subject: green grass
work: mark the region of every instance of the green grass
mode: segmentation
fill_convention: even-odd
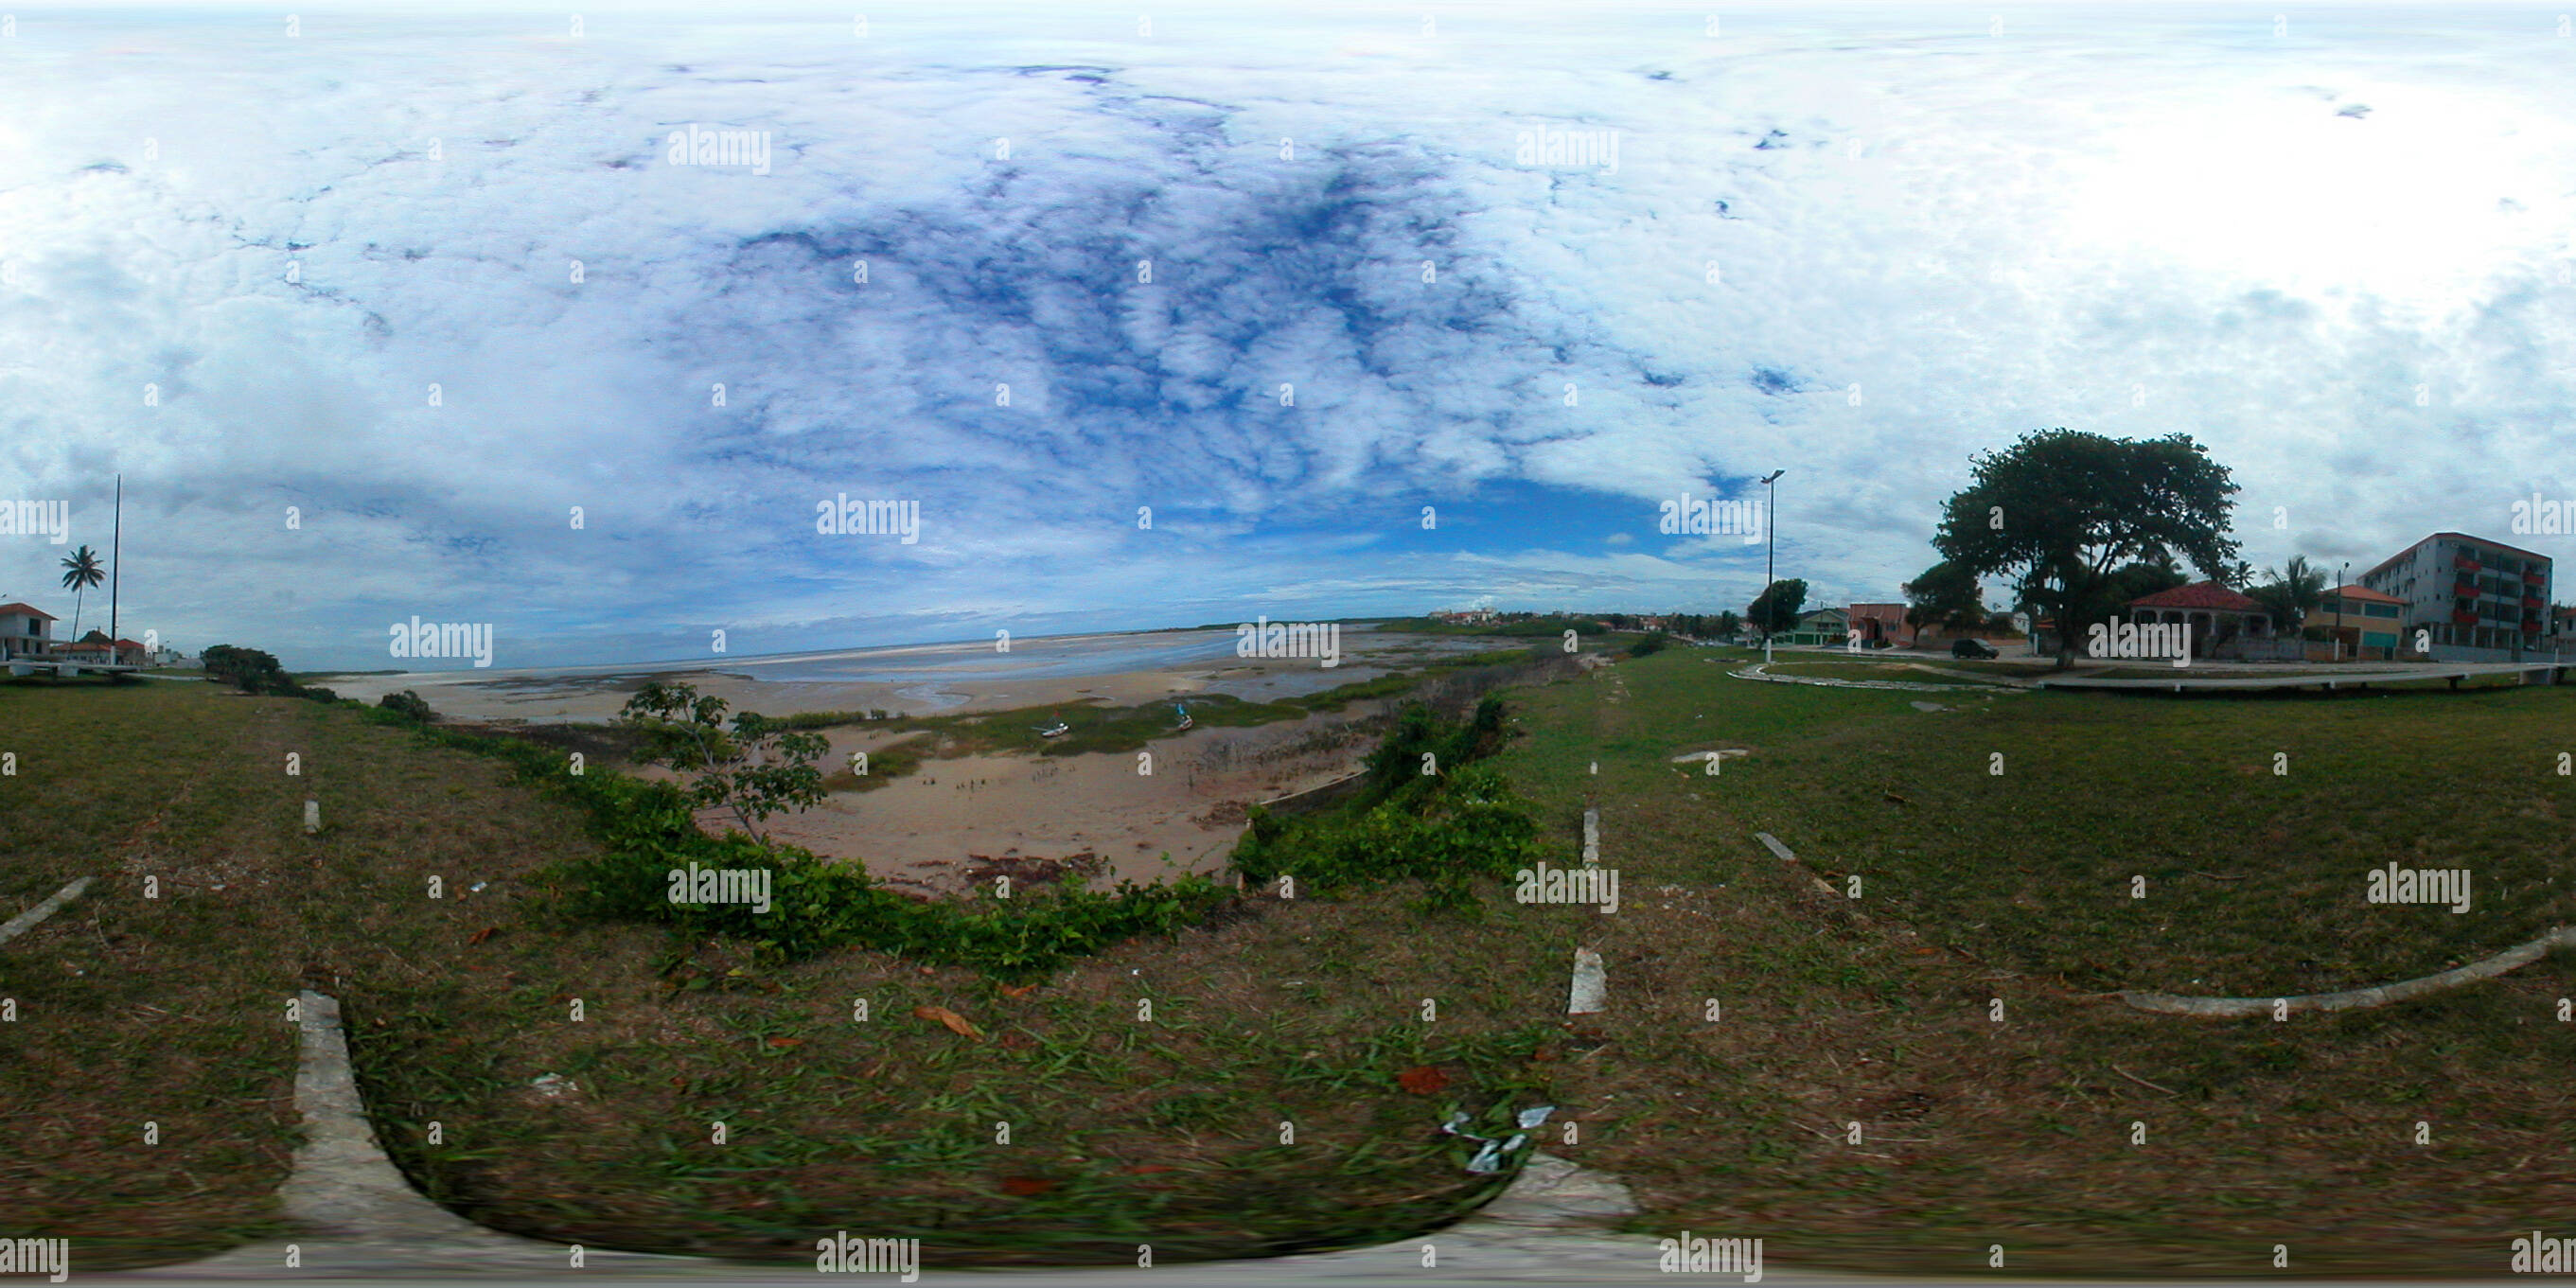
[[[2529,1173],[2576,1131],[2576,1111],[2529,1091],[2576,1053],[2554,1001],[2576,989],[2568,961],[2552,958],[2501,981],[2382,1011],[2220,1024],[2141,1015],[2092,995],[2119,986],[2260,995],[2387,982],[2495,951],[2569,918],[2569,782],[2554,772],[2576,697],[2561,689],[2256,700],[2191,700],[2076,693],[1943,696],[1951,712],[1914,711],[1915,694],[1745,682],[1678,650],[1526,696],[1527,740],[1500,764],[1568,830],[1586,803],[1602,809],[1604,864],[1619,866],[1632,904],[1595,933],[1619,1004],[1602,1026],[1619,1056],[1562,1088],[1570,1104],[1626,1106],[1617,1135],[1568,1152],[1660,1196],[1635,1228],[1767,1235],[1779,1259],[1903,1273],[1968,1272],[1999,1241],[2015,1273],[2263,1273],[2272,1242],[2291,1244],[2295,1272],[2492,1273],[2506,1229],[2566,1186]],[[2367,905],[2363,873],[2387,861],[2474,869],[2473,912]],[[1751,748],[1714,777],[1669,755],[1718,746]],[[1752,841],[1772,831],[1801,857],[1791,869]],[[2130,1122],[2150,1124],[2150,1147],[2127,1145]],[[2433,1146],[2411,1143],[2418,1118],[2434,1124]],[[1868,1144],[1842,1143],[1847,1121],[1863,1122]],[[1696,1013],[1710,997],[1724,1003],[1718,1024]]]
[[[181,1256],[265,1229],[289,1137],[293,1036],[264,1017],[302,982],[339,994],[379,1134],[425,1190],[496,1227],[598,1246],[799,1259],[854,1211],[948,1263],[1098,1262],[1252,1255],[1396,1239],[1434,1227],[1491,1191],[1433,1129],[1452,1104],[1488,1116],[1543,1099],[1561,1107],[1544,1146],[1628,1181],[1646,1208],[1633,1228],[1766,1237],[1773,1261],[1917,1275],[1976,1272],[2000,1242],[2012,1273],[2259,1275],[2286,1242],[2293,1273],[2494,1274],[2507,1236],[2563,1208],[2576,1107],[2550,1091],[2576,1056],[2576,1028],[2554,1018],[2576,975],[2564,957],[2415,1004],[2339,1015],[2214,1024],[2134,1013],[2095,995],[2119,987],[2262,995],[2390,981],[2490,952],[2570,918],[2570,786],[2555,758],[2576,746],[2576,693],[2554,688],[2214,700],[2067,692],[1940,695],[1949,712],[1915,711],[1920,694],[1743,682],[1725,673],[1750,650],[1680,648],[1510,695],[1516,740],[1490,762],[1534,805],[1541,844],[1572,863],[1583,809],[1601,810],[1604,863],[1623,874],[1620,912],[1511,903],[1507,882],[1478,884],[1469,916],[1423,916],[1409,887],[1246,902],[1230,920],[1109,947],[1015,992],[985,975],[866,950],[766,965],[746,943],[566,918],[544,874],[597,848],[574,806],[474,757],[320,703],[229,697],[196,685],[0,687],[0,727],[23,751],[20,777],[0,780],[6,893],[23,905],[80,872],[126,873],[0,954],[0,990],[57,1018],[0,1044],[0,1234],[75,1234],[107,1265]],[[2365,904],[2363,873],[2387,861],[2473,870],[2472,912]],[[1560,1011],[1575,947],[1606,957],[1613,1009],[1569,1029]],[[160,1154],[99,1147],[149,1115],[165,1125]],[[184,878],[185,898],[143,902],[130,879],[146,869]],[[1674,753],[1747,747],[1712,777]],[[1452,1085],[1416,1096],[1396,1075],[1439,1066]],[[293,819],[318,794],[331,827],[305,839]],[[550,1102],[526,1088],[550,1071],[584,1089]],[[923,1005],[964,1014],[980,1038],[913,1015]],[[1751,839],[1772,831],[1801,857],[1785,866]]]

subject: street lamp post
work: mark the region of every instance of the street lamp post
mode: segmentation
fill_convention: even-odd
[[[1772,636],[1777,614],[1777,604],[1773,594],[1776,557],[1776,482],[1786,469],[1777,469],[1759,481],[1766,487],[1766,583],[1763,594],[1765,659],[1766,667],[1772,660]]]
[[[2344,615],[2347,608],[2347,597],[2340,593],[2347,584],[2349,562],[2345,561],[2339,567],[2336,589],[2336,616],[2334,630],[2333,661],[2340,661],[2340,642]],[[2355,661],[2359,661],[2359,646],[2357,641]]]

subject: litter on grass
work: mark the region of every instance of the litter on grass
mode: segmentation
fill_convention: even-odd
[[[1441,1129],[1445,1133],[1480,1142],[1482,1146],[1466,1165],[1466,1171],[1475,1174],[1490,1174],[1501,1170],[1510,1155],[1528,1141],[1527,1132],[1544,1124],[1555,1108],[1544,1105],[1518,1111],[1515,1124],[1522,1130],[1505,1139],[1485,1137],[1463,1129],[1472,1121],[1465,1111],[1454,1111]]]

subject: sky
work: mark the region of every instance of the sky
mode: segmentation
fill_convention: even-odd
[[[2189,432],[2235,473],[2245,558],[2367,567],[2434,530],[2459,529],[2564,557],[2567,539],[2510,530],[2516,499],[2576,500],[2576,39],[2546,7],[1794,7],[982,5],[743,15],[722,6],[483,12],[261,6],[21,8],[0,32],[0,499],[68,502],[69,539],[0,534],[0,596],[71,618],[58,560],[83,542],[108,550],[114,479],[124,477],[120,633],[265,648],[297,667],[387,668],[391,623],[488,622],[505,668],[733,654],[1458,608],[1738,611],[1760,589],[1766,553],[1822,603],[1897,599],[1976,454],[2057,425],[2131,438]],[[1754,497],[1777,468],[1776,545],[1658,531],[1663,500]],[[917,506],[916,536],[817,532],[817,503],[844,497]],[[767,165],[675,163],[669,138],[692,129],[766,133]]]

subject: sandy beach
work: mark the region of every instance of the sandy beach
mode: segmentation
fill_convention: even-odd
[[[1367,727],[1388,705],[1364,700],[1342,710],[1248,728],[1202,727],[1153,741],[1146,752],[1051,756],[1014,753],[925,760],[917,772],[870,791],[832,793],[813,811],[774,817],[763,826],[775,839],[865,866],[886,881],[924,892],[953,891],[1007,872],[1018,886],[1048,880],[1067,868],[1087,873],[1095,885],[1221,869],[1242,831],[1248,805],[1322,785],[1355,772],[1375,739]],[[630,694],[652,679],[688,683],[741,709],[774,716],[813,711],[881,710],[911,716],[1079,704],[1132,705],[1213,692],[1257,702],[1312,693],[1458,654],[1509,647],[1518,642],[1482,637],[1417,636],[1346,630],[1338,662],[1235,657],[1232,632],[1181,632],[1027,640],[1002,655],[986,644],[915,646],[700,664],[500,672],[470,670],[315,678],[313,682],[366,702],[403,689],[419,693],[445,719],[506,725],[611,721]],[[846,766],[850,755],[921,734],[851,725],[827,730],[826,772]],[[701,819],[711,829],[732,823],[712,811]]]

